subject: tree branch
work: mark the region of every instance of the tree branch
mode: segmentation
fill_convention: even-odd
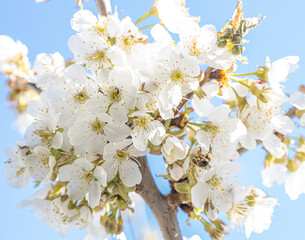
[[[142,181],[137,187],[136,191],[145,201],[152,211],[158,223],[163,236],[163,240],[182,240],[181,234],[176,215],[178,209],[169,204],[167,196],[164,196],[159,190],[156,185],[152,176],[148,165],[146,156],[143,157],[139,157],[138,159],[141,165],[140,169],[142,173]]]
[[[110,15],[112,12],[110,0],[96,0],[96,2],[98,9],[100,15],[105,16]]]

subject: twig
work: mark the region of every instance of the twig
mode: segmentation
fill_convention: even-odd
[[[112,13],[111,4],[110,0],[96,0],[96,2],[100,15],[105,16],[110,15]]]

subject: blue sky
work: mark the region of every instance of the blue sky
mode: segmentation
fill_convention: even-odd
[[[301,57],[299,70],[291,75],[287,87],[288,93],[296,90],[298,85],[305,84],[305,48],[304,44],[305,32],[303,21],[305,1],[299,0],[282,1],[276,0],[245,0],[244,3],[246,16],[254,16],[260,14],[268,16],[261,26],[249,33],[247,37],[250,41],[245,54],[248,58],[250,64],[239,67],[239,72],[251,72],[256,69],[256,65],[264,65],[266,55],[273,60],[290,55],[297,55]],[[41,52],[52,53],[58,51],[66,58],[73,57],[67,46],[67,40],[73,33],[69,23],[73,13],[77,11],[75,2],[71,0],[52,0],[46,3],[36,4],[34,0],[11,0],[2,1],[0,11],[0,34],[10,35],[15,40],[20,40],[28,46],[30,61],[34,60],[36,55]],[[285,193],[283,186],[276,186],[271,189],[264,188],[261,182],[260,170],[263,166],[264,152],[260,149],[247,153],[239,159],[244,168],[238,180],[244,185],[251,184],[266,191],[268,195],[279,199],[280,206],[276,208],[270,229],[262,234],[252,234],[250,240],[268,240],[273,239],[284,240],[289,239],[300,240],[304,239],[302,218],[305,214],[305,196],[301,196],[297,201],[291,201]],[[83,239],[84,233],[79,231],[70,231],[67,236],[62,236],[47,226],[31,212],[28,208],[18,209],[17,204],[22,200],[26,200],[35,191],[30,183],[25,189],[18,190],[9,188],[4,177],[0,175],[1,202],[0,206],[1,214],[0,220],[1,240],[14,240],[21,239],[25,240],[58,239],[66,240],[71,239],[75,240]],[[186,0],[192,16],[201,16],[201,24],[214,24],[219,31],[227,19],[231,16],[236,4],[236,0]],[[1,75],[0,80],[0,107],[1,111],[0,138],[0,166],[1,170],[6,160],[3,150],[10,147],[18,140],[22,138],[12,126],[15,116],[13,111],[8,109],[6,99],[8,94],[5,84],[5,80]],[[112,0],[112,7],[116,5],[121,18],[128,15],[135,21],[144,13],[149,10],[154,0]],[[179,219],[183,234],[187,236],[197,233],[205,239],[210,239],[206,235],[200,223],[192,222],[192,228],[185,225],[186,215],[179,212]],[[154,174],[162,173],[159,167],[162,163],[160,158],[151,157],[150,162]],[[231,230],[231,234],[226,239],[233,240],[246,238],[239,230]],[[168,189],[168,185],[162,178],[156,181],[165,194]],[[90,0],[83,6],[96,13],[95,2]],[[153,18],[141,22],[140,27],[152,24],[157,19]],[[152,216],[147,208],[148,216]],[[152,219],[152,225],[157,223]]]

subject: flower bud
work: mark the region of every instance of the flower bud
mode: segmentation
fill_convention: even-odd
[[[232,39],[236,32],[234,28],[228,28],[224,30],[223,35],[226,39]]]
[[[241,34],[235,34],[232,39],[231,42],[231,43],[236,44],[240,44],[243,38]]]
[[[299,164],[297,160],[296,159],[288,161],[288,166],[287,166],[289,171],[292,172],[296,171],[299,167]]]
[[[118,218],[117,229],[116,235],[117,234],[118,235],[123,232],[123,226],[124,222],[122,217],[121,214],[120,214]]]
[[[300,150],[299,149],[296,153],[296,158],[301,162],[305,161],[305,152]]]
[[[174,184],[175,190],[179,193],[190,193],[191,188],[189,184],[185,182],[175,182]]]
[[[234,45],[232,48],[232,54],[234,55],[238,55],[242,54],[244,50],[243,51],[243,46],[241,45]]]
[[[268,99],[262,94],[259,94],[258,98],[261,102],[266,103],[268,103]]]
[[[226,47],[227,41],[225,37],[223,36],[219,37],[218,36],[217,42],[217,46],[221,48],[222,48]]]
[[[120,190],[120,189],[119,185],[115,183],[112,183],[108,185],[107,188],[108,192],[111,194],[118,194]]]
[[[300,92],[305,94],[305,86],[303,85],[302,84],[299,88],[299,90]]]
[[[117,225],[115,221],[108,220],[105,225],[105,228],[107,233],[112,235],[116,233],[117,231]]]

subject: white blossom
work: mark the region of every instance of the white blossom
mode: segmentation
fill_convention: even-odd
[[[31,170],[26,160],[26,154],[28,150],[27,148],[21,148],[17,150],[11,149],[6,150],[6,154],[9,158],[10,159],[7,163],[7,164],[3,169],[3,174],[7,179],[9,186],[15,188],[21,188],[27,185],[28,184],[31,177]]]
[[[48,148],[41,146],[36,146],[31,152],[31,154],[26,157],[26,160],[31,170],[33,179],[37,181],[37,182],[41,182],[45,183],[50,180],[51,177],[53,172],[53,168],[56,164],[56,160],[54,156],[52,156],[50,151]]]
[[[136,157],[145,156],[148,152],[148,150],[140,151],[135,148],[132,143],[132,140],[128,139],[115,143],[110,143],[105,146],[104,151],[103,157],[105,161],[102,166],[107,173],[107,182],[111,181],[119,172],[119,176],[124,185],[131,187],[135,185],[140,183],[142,179],[142,175],[140,171]]]
[[[207,149],[212,145],[212,149],[214,154],[220,155],[225,158],[234,158],[236,155],[237,145],[241,139],[245,136],[247,132],[246,128],[239,118],[233,118],[229,117],[230,109],[228,105],[222,105],[218,107],[213,111],[209,114],[208,118],[210,121],[205,123],[205,130],[199,130],[196,135],[197,141]]]
[[[236,181],[231,178],[234,177],[241,171],[241,166],[237,163],[233,163],[229,162],[227,163],[219,164],[207,170],[205,174],[202,175],[195,186],[191,189],[192,201],[193,205],[197,208],[201,208],[205,204],[206,200],[210,201],[217,210],[221,211],[226,212],[230,209],[232,205],[236,200],[237,194],[241,189],[241,185]]]
[[[60,168],[59,173],[59,179],[62,181],[68,182],[67,187],[67,193],[69,197],[73,200],[81,200],[87,195],[89,205],[94,208],[98,205],[101,197],[102,187],[105,187],[107,184],[106,180],[107,178],[107,174],[104,169],[100,166],[95,166],[88,161],[86,158],[81,158],[76,160],[73,164],[64,166]]]
[[[132,114],[131,113],[130,117],[134,117],[133,121],[134,123],[134,127],[131,132],[132,140],[134,145],[138,150],[143,151],[147,148],[148,142],[149,140],[152,144],[156,145],[160,145],[162,140],[161,141],[161,137],[165,135],[165,129],[161,122],[157,120],[155,120],[148,114],[147,114],[140,112],[136,112]]]

